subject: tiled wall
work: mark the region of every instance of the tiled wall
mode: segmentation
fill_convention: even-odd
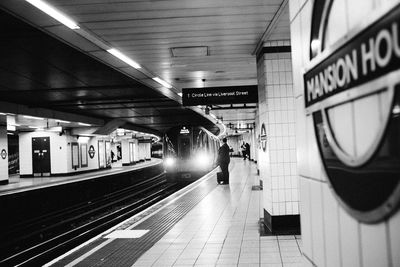
[[[298,168],[300,180],[300,195],[301,199],[300,206],[302,238],[303,242],[303,251],[307,259],[306,266],[312,266],[313,262],[316,266],[341,267],[400,266],[400,211],[383,223],[369,225],[361,223],[353,218],[339,205],[328,184],[319,154],[313,128],[313,123],[311,117],[305,115],[302,77],[302,73],[309,63],[309,44],[312,6],[313,0],[289,0],[290,14],[294,92],[296,104],[296,132]],[[337,20],[343,22],[343,27],[336,26],[333,36],[328,37],[334,40],[347,33],[340,30],[351,28],[355,24],[354,20],[361,19],[370,12],[382,12],[388,6],[400,1],[376,1],[334,0],[336,8],[344,12],[339,12]]]
[[[267,148],[265,153],[262,149],[259,150],[260,170],[260,175],[262,176],[264,188],[264,209],[272,215],[288,215],[299,214],[298,180],[297,169],[295,127],[295,110],[292,75],[291,57],[290,53],[265,53],[258,61],[259,97],[259,110],[260,128],[262,123],[265,123],[267,138]],[[274,46],[286,46],[291,44],[288,42],[273,42],[265,45]]]

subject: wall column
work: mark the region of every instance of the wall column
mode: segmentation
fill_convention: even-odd
[[[259,151],[259,166],[263,187],[264,224],[274,233],[283,233],[287,232],[298,233],[300,227],[296,149],[295,126],[295,100],[293,92],[291,53],[290,41],[267,43],[257,58],[258,87],[259,103],[259,123],[258,128],[261,147]]]
[[[8,147],[7,126],[7,116],[5,115],[0,115],[0,184],[9,184],[8,165]]]

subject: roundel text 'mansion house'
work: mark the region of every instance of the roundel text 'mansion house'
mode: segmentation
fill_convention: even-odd
[[[290,4],[295,87],[297,91],[298,125],[298,142],[303,143],[299,155],[307,155],[299,158],[300,176],[302,230],[305,254],[309,262],[319,266],[400,266],[400,260],[397,252],[400,248],[400,216],[398,211],[400,199],[400,15],[400,1],[317,1]]]

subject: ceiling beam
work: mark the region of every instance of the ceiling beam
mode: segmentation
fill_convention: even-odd
[[[244,109],[255,109],[258,107],[254,106],[244,106],[240,107],[212,107],[211,110],[229,110]]]
[[[100,107],[88,108],[79,109],[84,111],[89,110],[113,110],[132,109],[141,109],[150,108],[156,110],[163,110],[180,108],[181,107],[177,105],[173,105],[157,106],[150,105],[146,106],[128,106],[110,107],[104,107],[98,108]],[[86,106],[84,105],[77,105],[80,106]],[[102,104],[97,104],[100,105]]]
[[[284,11],[288,3],[288,0],[283,0],[281,4],[275,14],[273,18],[269,24],[258,42],[257,46],[256,47],[252,53],[253,56],[257,55],[263,46],[264,42],[269,39],[269,38],[273,32],[273,31],[276,27],[280,19],[280,18]]]
[[[126,104],[159,103],[172,102],[176,102],[172,100],[166,98],[162,98],[144,99],[146,98],[135,99],[120,101],[110,101],[111,100],[120,100],[121,98],[121,97],[115,98],[110,97],[104,100],[108,100],[108,101],[104,101],[103,103],[101,99],[90,99],[86,100],[86,99],[72,102],[70,101],[59,101],[50,103],[46,106],[54,107],[73,106],[80,106],[101,105],[109,105]],[[124,99],[128,99],[131,97],[129,96],[123,96],[122,98]],[[99,102],[94,102],[97,101]],[[176,106],[178,105],[177,103]]]

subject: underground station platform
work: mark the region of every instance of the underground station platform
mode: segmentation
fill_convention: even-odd
[[[204,176],[200,179],[170,196],[71,250],[67,253],[49,262],[44,266],[274,266],[287,267],[302,266],[303,261],[301,236],[292,234],[275,235],[266,233],[260,221],[262,215],[262,193],[259,187],[254,186],[259,180],[254,162],[233,158],[230,165],[230,183],[221,185],[216,182],[217,169]]]

